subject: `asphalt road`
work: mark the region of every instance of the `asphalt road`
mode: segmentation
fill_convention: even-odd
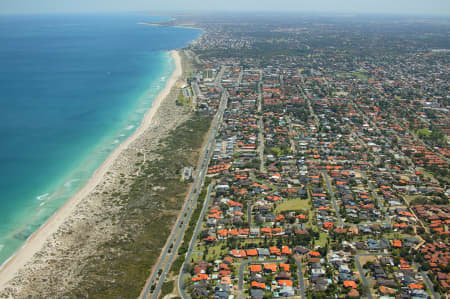
[[[260,171],[261,173],[265,173],[264,160],[264,145],[263,124],[263,117],[259,116],[258,122],[259,130],[258,134],[259,144],[259,149],[260,167]],[[262,98],[261,83],[259,83],[258,86],[258,112],[262,112]]]
[[[431,292],[434,299],[440,299],[441,297],[440,295],[435,292],[434,287],[428,276],[426,272],[422,271],[419,273],[421,274],[423,278],[425,283],[426,283],[427,287]]]
[[[198,98],[201,94],[200,88],[199,87],[197,83],[197,82],[193,81],[191,85],[192,85],[193,95],[193,103],[194,107],[198,107],[196,106],[197,104],[197,100]]]
[[[260,167],[260,171],[261,173],[265,173],[264,158],[264,144],[263,125],[262,116],[260,116],[258,121],[259,127],[258,140],[259,138],[259,151]]]
[[[307,101],[309,110],[311,115],[312,115],[315,121],[316,126],[318,127],[320,122],[319,119],[315,113],[312,107],[311,101],[309,99],[305,93],[302,87],[298,85],[297,87],[302,94],[305,100]],[[303,77],[301,77],[302,79],[303,82]]]
[[[198,198],[207,169],[208,165],[213,149],[215,138],[216,135],[220,126],[228,97],[225,91],[224,93],[216,115],[207,145],[203,155],[200,170],[195,179],[197,181],[197,185],[195,185],[194,191],[189,201],[191,205],[186,205],[183,211],[185,216],[188,209],[188,215],[186,216],[180,231],[178,237],[161,274],[158,282],[153,293],[152,299],[156,299],[164,282],[166,276],[172,264],[182,240],[183,235],[195,206],[196,202]],[[179,231],[179,225],[174,229]]]
[[[184,267],[186,263],[189,263],[193,252],[193,248],[195,247],[196,240],[201,229],[201,225],[203,221],[210,202],[211,198],[210,194],[212,190],[213,184],[210,184],[208,187],[206,198],[200,215],[193,233],[186,256],[185,261],[182,266],[178,278],[178,287],[180,294],[182,298],[189,298],[185,291],[183,286],[184,282]]]
[[[363,253],[355,255],[355,264],[360,274],[363,285],[369,290],[370,290],[369,284],[364,274],[363,269],[360,263],[359,258],[363,256],[386,256],[393,255],[390,253],[381,253],[377,252],[379,253]],[[433,285],[428,276],[426,272],[422,271],[419,271],[419,272],[423,278],[425,283],[426,283],[427,287],[431,292],[434,299],[441,299],[440,295],[435,292]],[[371,299],[373,298],[371,293],[369,293],[367,298]],[[418,268],[420,267],[416,264],[414,265]]]
[[[221,100],[218,111],[214,120],[206,146],[201,158],[200,166],[195,177],[190,193],[181,213],[171,234],[166,245],[163,249],[158,263],[152,274],[144,287],[142,298],[148,298],[151,293],[152,294],[151,299],[156,299],[161,289],[163,283],[176,255],[188,223],[193,211],[200,192],[202,187],[204,178],[207,171],[208,164],[213,151],[215,137],[220,126],[225,108],[226,108],[228,97],[227,91],[223,91]],[[222,68],[216,81],[221,89],[220,78],[223,75],[224,69]],[[157,280],[157,282],[153,292],[150,290]],[[171,252],[168,251],[172,244]],[[162,274],[158,275],[159,271]]]
[[[332,189],[332,186],[329,180],[327,172],[323,171],[322,170],[322,174],[325,179],[327,185],[334,209],[337,217],[339,227],[340,226],[344,225],[343,224],[340,213],[340,211],[336,202],[334,193]]]
[[[180,239],[180,227],[185,227],[186,218],[188,213],[187,213],[193,205],[194,194],[197,194],[198,184],[198,174],[195,178],[193,186],[191,189],[188,199],[183,208],[183,209],[167,242],[161,253],[158,263],[146,285],[142,298],[148,298],[151,292],[151,288],[159,277],[160,278],[159,282],[154,291],[154,296],[151,298],[156,298],[162,285],[163,279],[165,277],[164,272],[167,268],[167,263],[160,277],[159,273],[163,266],[169,253],[169,249],[172,244],[171,255],[177,250],[175,238],[178,236],[177,241]]]
[[[201,91],[197,83],[197,82],[194,81],[192,84],[193,89],[192,87],[192,89],[194,93],[195,96],[197,97],[201,95]]]
[[[366,287],[368,291],[367,296],[368,299],[373,299],[373,297],[370,291],[370,286],[368,281],[365,275],[364,269],[362,267],[360,263],[359,258],[363,256],[377,256],[384,255],[382,256],[390,255],[392,255],[388,253],[367,253],[363,254],[359,254],[355,255],[355,264],[357,268],[361,278],[362,284]]]
[[[297,266],[298,277],[299,281],[300,295],[302,299],[305,299],[306,297],[306,291],[305,287],[303,274],[302,269],[301,261],[300,261],[296,259],[295,261]]]
[[[291,136],[289,137],[291,144],[291,146],[293,153],[296,153],[296,148],[294,139],[292,138],[293,134],[293,130],[292,119],[289,117],[288,121],[289,125],[289,133]]]
[[[427,287],[430,291],[431,292],[434,299],[440,299],[441,297],[437,292],[436,294],[433,284],[429,278],[426,272],[427,271],[419,271],[419,272],[423,278],[424,281],[427,286]],[[413,265],[417,267],[418,270],[420,268],[419,264],[413,263]]]
[[[198,198],[198,195],[201,189],[201,184],[198,184],[194,193],[194,198],[191,202],[191,206],[187,208],[188,212],[187,211],[188,215],[183,218],[185,218],[182,224],[181,230],[179,226],[175,229],[179,231],[179,232],[172,250],[169,254],[169,256],[158,281],[152,296],[152,299],[157,299],[161,288],[164,282],[166,276],[177,254],[178,249],[183,239],[184,232],[186,229],[193,211],[195,205]],[[202,181],[202,171],[200,175]],[[183,212],[184,213],[186,212],[186,208]]]
[[[391,220],[389,215],[384,205],[378,195],[375,191],[373,184],[367,179],[367,176],[365,172],[362,173],[365,180],[367,180],[367,182],[368,186],[371,191],[372,195],[374,196],[377,201],[380,208],[385,215],[386,217],[386,222],[387,224],[391,224]]]

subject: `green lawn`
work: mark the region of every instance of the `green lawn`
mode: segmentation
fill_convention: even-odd
[[[365,80],[369,79],[368,78],[367,75],[359,72],[354,74],[357,78],[359,78]]]
[[[315,243],[316,246],[324,247],[327,242],[327,238],[329,235],[327,233],[321,232],[320,233],[319,241],[318,239]]]
[[[418,130],[415,133],[420,137],[430,137],[431,133],[432,133],[429,129],[423,128]]]
[[[216,243],[206,245],[208,249],[208,252],[206,256],[206,260],[212,260],[221,259],[226,255],[227,251],[227,249],[221,249],[222,245],[222,242],[214,242]],[[198,250],[202,252],[206,251],[206,247],[204,246],[199,246]]]
[[[169,282],[164,282],[161,289],[161,293],[160,295],[162,299],[165,295],[172,293],[171,292],[173,291],[174,287],[174,281],[167,281]]]
[[[279,213],[284,211],[295,210],[310,210],[310,200],[306,199],[303,199],[297,198],[295,199],[289,199],[285,200],[280,204],[277,206],[276,211]]]
[[[366,74],[359,72],[352,73],[346,72],[342,73],[339,73],[336,75],[341,76],[346,76],[355,77],[360,79],[367,80],[368,78]]]
[[[202,259],[202,255],[203,254],[199,253],[196,252],[192,254],[191,259],[189,262],[193,262],[191,261],[195,262],[203,260]]]
[[[394,240],[396,239],[403,240],[408,237],[415,236],[409,234],[398,232],[391,232],[387,233],[383,233],[383,238],[385,238],[389,240]]]
[[[182,96],[179,96],[176,101],[177,105],[189,106],[191,103],[191,98],[186,98]]]
[[[422,195],[408,195],[404,196],[404,197],[407,202],[407,203],[411,203],[413,201],[417,198],[422,197]]]

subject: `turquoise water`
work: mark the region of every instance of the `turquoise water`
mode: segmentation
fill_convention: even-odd
[[[157,21],[163,19],[137,14],[117,15],[50,15],[0,16],[0,138],[1,142],[0,151],[0,264],[12,255],[34,231],[86,183],[95,170],[118,145],[134,132],[157,94],[161,91],[174,69],[174,63],[168,50],[181,48],[199,36],[200,30],[180,28],[156,27],[138,24],[143,21]]]

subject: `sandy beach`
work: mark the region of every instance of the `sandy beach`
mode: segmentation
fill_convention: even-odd
[[[58,262],[58,254],[63,252],[67,255],[71,243],[82,242],[77,240],[77,236],[74,232],[86,230],[91,220],[103,215],[99,210],[105,209],[101,195],[117,184],[118,170],[122,174],[131,175],[136,170],[131,163],[136,163],[136,152],[145,152],[145,147],[149,140],[156,140],[172,129],[184,119],[182,109],[178,112],[166,105],[164,112],[158,112],[165,101],[168,97],[183,73],[180,55],[178,51],[170,51],[175,62],[176,68],[168,80],[164,89],[160,92],[147,112],[141,124],[133,134],[115,149],[99,168],[95,172],[86,185],[60,208],[51,218],[34,233],[30,237],[26,242],[0,269],[0,297],[7,296],[16,296],[21,297],[27,293],[28,282],[42,274],[51,273],[50,262]],[[102,218],[96,220],[98,224],[96,237],[101,238],[101,231],[108,232],[108,225],[114,221]],[[72,258],[76,259],[83,256],[84,252],[76,252]],[[114,207],[110,206],[108,211],[113,213]],[[169,116],[176,119],[165,119]],[[171,113],[179,113],[174,115],[166,115]],[[70,235],[66,234],[70,229]]]

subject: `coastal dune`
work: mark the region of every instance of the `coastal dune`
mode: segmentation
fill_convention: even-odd
[[[95,172],[85,186],[81,189],[69,200],[35,232],[31,235],[22,247],[7,261],[3,264],[0,270],[0,296],[19,294],[26,283],[40,268],[47,266],[49,252],[65,241],[58,232],[63,231],[68,227],[72,227],[76,224],[79,230],[85,229],[76,220],[87,219],[93,215],[97,215],[98,209],[102,209],[101,200],[97,200],[103,188],[108,187],[114,180],[110,178],[116,176],[118,171],[126,172],[132,159],[131,155],[136,156],[137,149],[130,148],[141,146],[151,140],[157,140],[161,134],[160,130],[166,133],[172,129],[184,119],[181,115],[172,120],[168,119],[163,126],[160,118],[164,119],[164,115],[156,115],[161,106],[168,97],[183,73],[180,53],[176,51],[170,51],[176,67],[167,82],[165,87],[155,98],[151,108],[146,113],[141,124],[134,133],[115,149]],[[155,126],[155,115],[159,120]],[[77,242],[75,235],[73,242]],[[170,112],[169,107],[164,108]]]

